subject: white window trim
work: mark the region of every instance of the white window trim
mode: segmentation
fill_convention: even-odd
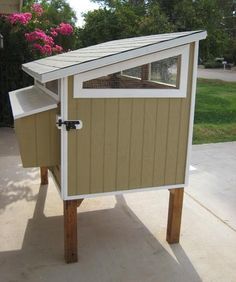
[[[106,66],[93,70],[80,73],[74,76],[74,90],[73,97],[76,98],[182,98],[186,97],[188,76],[189,45],[183,45],[178,47],[169,49],[163,51],[150,54],[114,64]],[[83,89],[83,82],[103,76],[122,71],[122,70],[135,67],[171,57],[177,56],[181,55],[180,72],[180,80],[178,89],[124,89],[126,88],[119,89],[115,89],[111,88],[107,89]]]

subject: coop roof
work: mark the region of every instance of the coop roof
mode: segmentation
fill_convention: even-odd
[[[69,52],[53,56],[27,63],[23,65],[23,70],[36,79],[42,82],[45,82],[76,74],[108,65],[116,63],[152,53],[203,39],[206,37],[206,31],[195,31],[171,33],[136,37],[111,41],[99,44]]]

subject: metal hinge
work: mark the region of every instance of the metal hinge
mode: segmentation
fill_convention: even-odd
[[[71,129],[81,129],[83,126],[83,124],[81,120],[69,120],[63,121],[61,117],[59,116],[57,116],[56,123],[57,126],[60,130],[62,127],[62,125],[65,125],[67,131],[69,131]]]

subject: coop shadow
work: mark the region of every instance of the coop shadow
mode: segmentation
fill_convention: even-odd
[[[145,226],[130,208],[122,195],[116,197],[116,205],[110,209],[80,212],[78,208],[78,231],[79,243],[78,247],[79,259],[78,263],[67,265],[64,263],[63,254],[64,250],[63,241],[63,216],[46,217],[44,214],[44,207],[47,191],[47,186],[41,186],[37,199],[33,218],[29,220],[26,229],[21,250],[1,252],[0,256],[5,265],[9,265],[9,270],[15,267],[15,271],[19,270],[19,274],[23,270],[25,274],[29,278],[36,272],[40,271],[44,268],[56,267],[65,269],[66,267],[76,275],[80,275],[82,281],[160,281],[202,281],[188,257],[180,245],[172,247],[174,256],[169,253],[158,240]],[[113,280],[109,280],[107,273],[112,273]],[[86,206],[86,201],[82,204]]]
[[[33,192],[32,183],[38,183],[39,175],[39,169],[37,168],[26,169],[22,169],[22,165],[19,163],[11,164],[11,167],[6,166],[5,168],[1,170],[0,175],[1,180],[0,185],[0,215],[4,211],[7,206],[18,201],[24,200],[29,201],[36,201],[37,197]]]

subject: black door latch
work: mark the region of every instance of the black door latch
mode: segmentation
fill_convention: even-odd
[[[66,130],[69,131],[71,129],[81,129],[82,127],[82,121],[78,120],[73,120],[61,121],[63,120],[59,118],[57,122],[55,123],[57,124],[59,128],[63,125],[64,125],[66,126]]]

